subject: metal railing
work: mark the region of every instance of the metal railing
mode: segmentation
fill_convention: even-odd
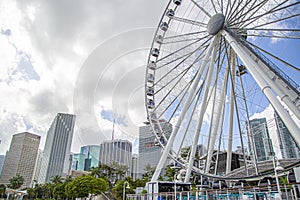
[[[273,200],[280,199],[280,195],[277,190],[276,184],[271,185],[273,184],[262,187],[257,186],[249,187],[232,188],[220,189],[207,189],[192,191],[171,192],[167,192],[147,194],[130,194],[126,195],[126,200],[232,200],[230,199],[237,200],[248,200],[253,199],[258,200],[262,199],[269,200]],[[299,193],[300,183],[295,183],[293,184],[289,184],[281,185],[281,189],[282,197],[281,199],[288,200],[293,200],[300,199]]]

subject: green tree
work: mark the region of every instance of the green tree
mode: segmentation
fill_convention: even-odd
[[[149,164],[147,164],[144,168],[145,173],[142,175],[144,179],[145,178],[149,178],[150,179],[153,175],[155,171],[155,167],[153,167]]]
[[[4,184],[3,184],[0,185],[0,191],[1,197],[2,199],[5,193],[6,187]]]
[[[70,175],[66,176],[66,178],[64,179],[64,183],[68,183],[72,181],[73,179],[71,175]]]
[[[53,184],[58,184],[62,183],[62,179],[63,180],[61,176],[57,175],[53,176],[52,176],[50,180]]]
[[[135,193],[134,189],[133,184],[132,182],[125,180],[121,180],[123,181],[118,181],[112,190],[112,196],[117,200],[122,200],[123,196],[123,195],[124,185],[125,187],[125,194],[133,194]],[[125,184],[125,181],[127,181],[129,185]],[[130,187],[127,187],[128,186]]]
[[[19,174],[16,174],[16,176],[10,179],[9,178],[10,185],[9,183],[9,187],[13,189],[17,189],[21,187],[24,182],[24,178]]]
[[[67,197],[65,188],[66,188],[67,183],[60,183],[56,184],[53,188],[53,197],[56,199],[63,199]]]
[[[26,190],[28,195],[27,196],[28,199],[34,199],[35,195],[35,190],[32,188],[27,188]]]
[[[176,169],[175,168],[171,168],[170,165],[167,165],[165,169],[165,174],[164,175],[167,179],[167,181],[174,181],[174,177],[176,174]]]
[[[114,161],[110,162],[112,163],[107,164],[103,164],[99,163],[98,167],[94,168],[96,167],[91,168],[91,175],[96,177],[98,178],[102,178],[108,182],[109,184],[109,188],[112,188],[114,184],[115,183],[116,183],[118,179],[124,179],[125,177],[125,175],[128,170],[128,166],[120,164]]]
[[[42,198],[43,196],[43,186],[40,184],[36,183],[34,186],[35,199],[36,198]]]
[[[90,193],[92,195],[97,195],[108,190],[108,184],[105,180],[101,178],[97,178],[89,175],[90,176],[82,176],[78,177],[71,182],[69,182],[66,186],[66,193],[68,197],[75,198],[81,198],[88,197]]]
[[[42,189],[43,193],[42,198],[52,198],[52,184],[48,182],[42,185]]]
[[[146,183],[149,182],[149,178],[147,177],[145,177],[141,179],[136,179],[134,182],[135,187],[145,187]]]

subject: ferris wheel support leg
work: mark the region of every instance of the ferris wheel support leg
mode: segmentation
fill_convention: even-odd
[[[230,172],[231,170],[232,149],[233,129],[233,124],[234,106],[234,90],[233,86],[235,85],[235,70],[236,62],[234,61],[235,59],[232,59],[232,65],[231,72],[232,84],[230,84],[230,102],[229,115],[229,119],[228,138],[228,146],[227,150],[226,169],[226,174]],[[233,57],[235,58],[235,56]],[[229,68],[228,70],[230,70]]]
[[[250,52],[245,50],[245,46],[244,48],[241,43],[236,40],[231,34],[226,31],[222,30],[221,32],[222,34],[243,62],[247,67],[248,70],[255,80],[260,87],[263,93],[265,94],[269,101],[277,112],[290,132],[296,143],[300,146],[300,133],[299,128],[280,102],[276,97],[273,92],[269,82],[266,82],[264,78],[260,74],[265,72],[262,71],[258,72],[257,66],[259,65],[257,61],[252,58]]]
[[[220,96],[220,98],[217,104],[216,118],[214,120],[213,127],[211,133],[210,132],[211,138],[209,142],[209,146],[206,163],[206,167],[205,172],[209,173],[210,167],[211,162],[213,154],[216,141],[217,134],[220,127],[220,121],[222,114],[223,116],[222,110],[224,113],[223,109],[225,101],[226,95],[226,88],[229,74],[229,70],[227,70],[222,88],[222,92]],[[217,96],[213,97],[216,98],[217,98]]]
[[[210,63],[209,70],[207,76],[207,80],[205,80],[206,84],[205,89],[203,96],[201,105],[200,110],[199,116],[197,121],[197,125],[196,132],[194,136],[193,141],[191,148],[188,165],[187,164],[187,169],[185,178],[184,182],[189,182],[190,180],[191,171],[193,166],[195,155],[199,138],[201,130],[202,123],[203,121],[203,117],[205,113],[205,109],[209,92],[211,86],[210,84],[211,82],[214,69],[214,63],[216,56],[217,49],[216,44],[220,37],[218,36],[216,36],[214,41],[213,42],[214,45],[212,46],[214,47],[212,55],[210,59]],[[207,54],[210,54],[208,51]]]
[[[178,120],[175,126],[174,125],[174,130],[171,134],[168,140],[167,144],[163,150],[163,152],[155,171],[152,177],[151,181],[157,181],[162,170],[164,166],[171,148],[172,147],[176,136],[179,130],[181,123],[182,122],[189,107],[191,101],[198,85],[203,72],[205,67],[209,60],[210,55],[214,46],[216,38],[214,38],[211,42],[207,50],[207,54],[205,56],[202,64],[198,72],[197,73],[196,77],[192,84],[192,85],[189,89],[188,93],[188,97],[183,108]]]

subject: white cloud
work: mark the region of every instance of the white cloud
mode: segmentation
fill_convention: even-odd
[[[99,117],[98,102],[103,106],[117,111],[120,115],[125,116],[132,129],[115,125],[115,137],[133,140],[137,137],[137,128],[145,118],[142,87],[144,79],[144,69],[153,34],[166,3],[162,1],[135,1],[131,0],[126,2],[118,1],[94,1],[87,3],[81,0],[77,1],[43,1],[31,0],[27,1],[3,0],[0,4],[1,31],[0,38],[1,45],[0,50],[0,90],[1,94],[0,109],[6,112],[0,119],[0,126],[5,128],[0,134],[1,143],[0,148],[0,154],[4,154],[7,149],[13,134],[27,130],[41,135],[43,144],[48,129],[57,112],[68,112],[77,114],[77,125],[74,135],[73,151],[79,151],[80,146],[92,143],[98,143],[103,140],[102,133],[107,136],[111,134],[112,123]],[[18,68],[18,52],[22,52],[30,57],[27,68]],[[111,46],[95,53],[92,61],[93,67],[85,74],[84,68],[90,64],[89,57],[102,45]],[[30,67],[41,78],[35,80]],[[82,104],[76,104],[76,98],[82,99]],[[82,95],[78,95],[79,84],[82,89]],[[108,74],[101,74],[106,70]]]

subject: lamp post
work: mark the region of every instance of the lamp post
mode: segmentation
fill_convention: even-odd
[[[123,200],[125,200],[125,193],[126,189],[130,189],[130,187],[128,181],[124,181],[123,188]]]
[[[275,155],[273,158],[273,164],[275,176],[277,188],[277,190],[279,194],[279,198],[280,200],[282,199],[282,195],[280,187],[279,178],[277,172],[277,170],[283,170],[283,167],[281,166],[280,165],[278,160]]]
[[[177,174],[175,172],[174,179],[174,200],[176,200],[176,192],[177,194],[176,185],[176,178]]]

